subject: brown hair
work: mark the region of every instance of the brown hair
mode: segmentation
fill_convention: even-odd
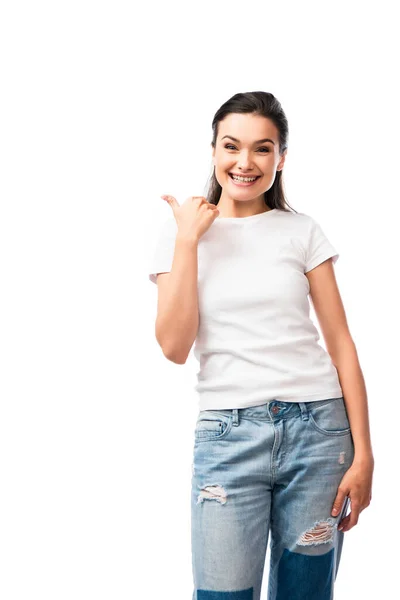
[[[271,93],[260,91],[255,92],[237,93],[224,103],[217,111],[214,116],[212,123],[213,136],[211,144],[215,150],[218,131],[218,125],[229,113],[247,113],[266,117],[272,121],[279,131],[279,152],[281,156],[288,147],[288,121],[280,103]],[[265,204],[271,209],[275,208],[289,212],[291,211],[298,212],[289,205],[285,196],[283,181],[283,170],[276,172],[275,180],[271,188],[264,193]],[[214,168],[213,170],[206,193],[208,202],[217,205],[221,195],[222,189],[215,176]]]

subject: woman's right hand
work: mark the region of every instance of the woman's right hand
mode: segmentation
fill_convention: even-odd
[[[198,241],[201,237],[209,228],[214,221],[219,216],[219,211],[216,205],[209,203],[205,197],[199,196],[193,196],[186,199],[184,203],[180,206],[175,198],[170,195],[163,195],[162,198],[168,202],[171,207],[178,226],[178,234]]]

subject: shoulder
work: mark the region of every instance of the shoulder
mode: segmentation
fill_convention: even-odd
[[[282,224],[286,224],[290,229],[294,233],[300,235],[306,235],[316,223],[314,219],[309,215],[305,213],[301,212],[295,212],[291,211],[279,210],[277,213],[277,218],[279,218]]]

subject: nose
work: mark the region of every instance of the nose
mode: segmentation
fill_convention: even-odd
[[[240,155],[240,157],[238,161],[238,168],[242,169],[243,170],[248,170],[251,166],[251,162],[249,152],[243,151]]]

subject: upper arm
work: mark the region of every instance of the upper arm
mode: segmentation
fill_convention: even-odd
[[[174,217],[169,217],[161,227],[148,267],[149,278],[152,283],[157,284],[160,279],[157,275],[160,274],[169,273],[172,267],[174,255],[177,230],[177,225]]]
[[[342,300],[338,287],[334,270],[332,259],[329,258],[317,266],[306,273],[310,287],[310,295],[312,302],[326,345],[327,350],[331,357],[335,357],[340,349],[340,345],[345,338],[351,337]]]
[[[156,275],[157,293],[157,319],[160,311],[161,308],[164,304],[164,299],[166,296],[167,290],[169,283],[170,272],[165,272],[163,273],[159,273]],[[159,341],[158,337],[157,324],[157,320],[156,321],[156,335],[157,341]]]

